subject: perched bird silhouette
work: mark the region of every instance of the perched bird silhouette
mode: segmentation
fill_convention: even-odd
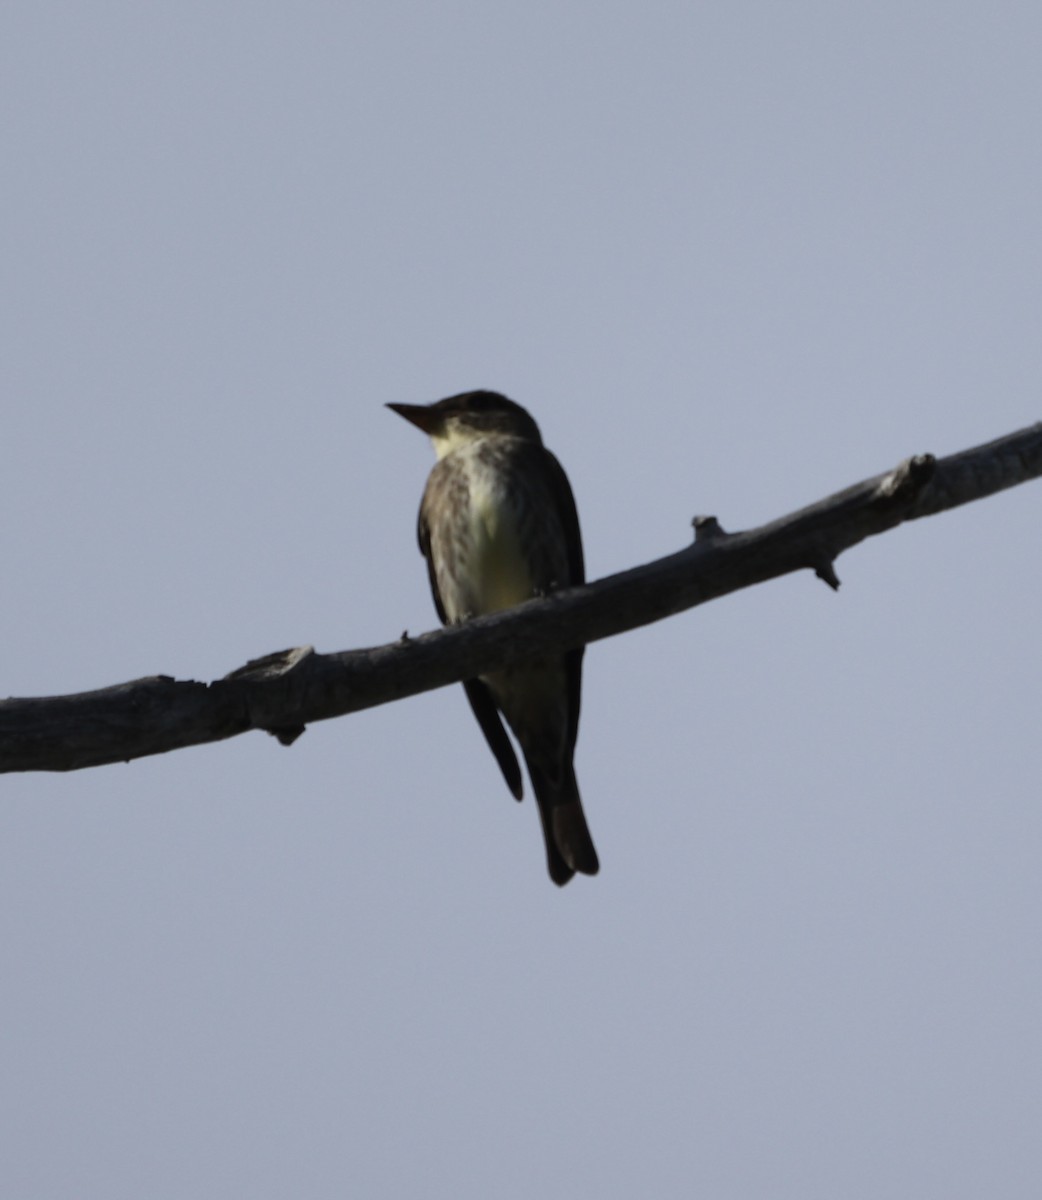
[[[428,479],[419,511],[418,534],[438,615],[445,625],[505,609],[555,589],[585,582],[579,519],[568,479],[556,458],[544,447],[537,424],[524,408],[498,393],[474,390],[427,405],[391,404],[387,406],[431,436],[438,459]],[[463,683],[470,705],[514,797],[522,799],[522,779],[518,761],[500,718],[504,716],[524,755],[540,815],[550,877],[562,886],[577,872],[595,875],[600,867],[582,808],[573,763],[579,719],[583,647],[529,661]]]

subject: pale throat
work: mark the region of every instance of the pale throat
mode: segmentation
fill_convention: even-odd
[[[437,457],[439,461],[451,453],[470,447],[487,435],[481,431],[472,428],[455,421],[451,421],[429,435]]]

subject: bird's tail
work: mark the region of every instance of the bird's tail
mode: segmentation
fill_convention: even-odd
[[[538,805],[547,854],[548,871],[552,880],[561,887],[577,872],[590,875],[598,874],[599,862],[585,818],[572,765],[567,763],[562,779],[556,782],[537,766],[529,762],[529,770]]]

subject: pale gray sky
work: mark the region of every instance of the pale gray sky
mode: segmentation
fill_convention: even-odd
[[[728,529],[763,522],[924,450],[949,454],[1042,416],[1042,9],[1028,3],[650,3],[119,4],[9,3],[0,21],[3,183],[3,608],[2,695],[66,693],[160,672],[209,680],[262,653],[309,642],[326,651],[380,643],[436,624],[413,528],[431,447],[385,408],[483,385],[529,406],[573,480],[593,577],[678,549],[695,513],[715,513]],[[0,1192],[20,1200],[453,1196],[798,1198],[1037,1197],[1042,1176],[1042,875],[1038,487],[1034,485],[876,539],[839,560],[840,594],[802,574],[590,648],[577,769],[603,872],[558,891],[547,880],[534,804],[512,802],[458,688],[313,728],[289,751],[263,735],[65,777],[5,777],[0,784]]]

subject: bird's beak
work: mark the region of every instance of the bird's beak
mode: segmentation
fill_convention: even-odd
[[[432,435],[439,423],[440,414],[433,412],[429,406],[422,405],[387,403],[387,407],[429,435]]]

